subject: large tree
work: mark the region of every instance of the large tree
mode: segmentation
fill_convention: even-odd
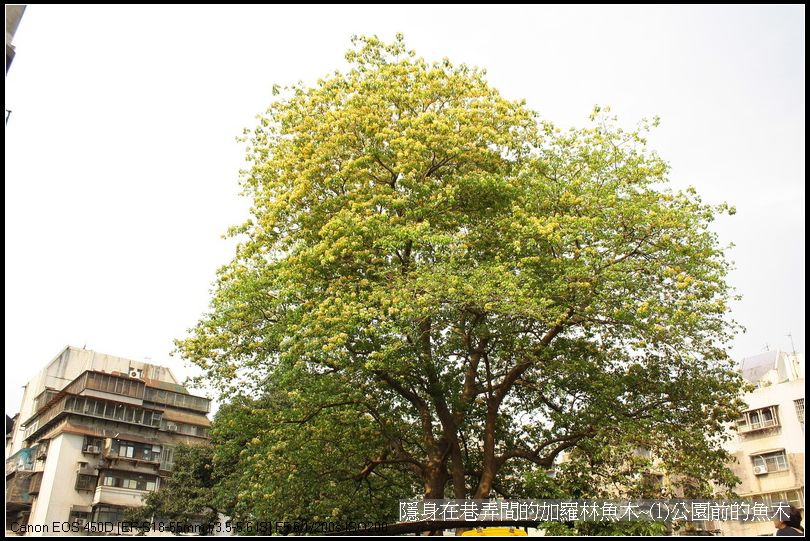
[[[282,397],[286,409],[267,415],[267,435],[248,442],[243,452],[254,458],[253,478],[274,478],[291,464],[303,469],[319,452],[341,463],[320,482],[353,482],[402,471],[419,481],[425,497],[487,497],[493,493],[525,494],[527,472],[547,470],[564,451],[593,458],[606,449],[650,448],[672,471],[729,484],[720,446],[723,424],[735,418],[739,384],[724,347],[736,329],[727,319],[727,263],[709,224],[721,208],[703,204],[695,192],[667,189],[668,165],[645,145],[646,122],[627,132],[597,109],[587,129],[562,131],[536,118],[522,103],[505,99],[487,83],[484,72],[448,62],[429,63],[407,50],[401,38],[390,44],[363,37],[347,55],[351,67],[308,86],[301,84],[282,91],[247,140],[250,165],[243,178],[244,191],[253,201],[250,220],[231,231],[242,239],[233,262],[220,270],[209,312],[178,346],[184,357],[204,369],[205,380],[225,392]],[[251,502],[270,490],[257,481],[240,496]],[[308,445],[297,434],[309,430]]]

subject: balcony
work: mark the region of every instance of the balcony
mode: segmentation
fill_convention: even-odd
[[[129,507],[140,507],[143,503],[143,499],[150,491],[106,486],[98,486],[95,491],[93,501],[93,505],[104,504]]]
[[[25,471],[30,472],[34,470],[34,461],[33,457],[34,453],[34,448],[24,448],[19,451],[7,459],[6,460],[6,477],[18,471]]]
[[[34,447],[35,451],[35,459],[39,461],[43,461],[47,459],[48,446],[47,441],[46,443],[40,444]]]
[[[121,470],[145,473],[154,473],[160,465],[162,449],[161,445],[134,442],[109,438],[105,442],[102,453],[105,463],[110,467]]]
[[[147,387],[144,399],[146,401],[168,406],[190,410],[203,413],[210,413],[210,400],[206,398],[152,387]]]
[[[38,417],[30,419],[26,424],[24,436],[28,440],[45,429],[48,424],[62,414],[72,413],[102,419],[121,422],[141,426],[159,428],[162,417],[162,412],[148,408],[90,397],[77,396],[68,394],[55,402]]]
[[[86,371],[63,389],[69,394],[93,396],[134,403],[141,403],[145,393],[145,383],[138,379],[92,371]],[[96,393],[88,392],[89,391],[96,391]]]
[[[49,405],[54,398],[58,395],[60,391],[52,388],[46,388],[43,392],[38,395],[34,400],[34,412],[39,412]]]
[[[145,383],[141,380],[93,371],[86,371],[63,388],[59,390],[49,388],[38,395],[35,399],[34,415],[21,424],[26,428],[35,423],[35,419],[43,413],[47,416],[47,411],[52,410],[54,405],[58,403],[68,395],[93,397],[105,400],[111,400],[136,405],[142,405],[145,392]],[[39,424],[45,424],[40,417]]]
[[[741,435],[745,435],[770,429],[775,429],[780,427],[778,412],[778,406],[769,406],[769,407],[752,410],[743,413],[743,414],[737,422],[737,432]]]
[[[31,501],[30,489],[33,475],[32,472],[18,471],[11,476],[6,478],[6,504],[7,510],[21,509],[26,507],[30,507]]]

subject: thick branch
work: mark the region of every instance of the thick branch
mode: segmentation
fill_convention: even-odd
[[[345,401],[334,403],[321,405],[302,419],[298,420],[284,420],[280,422],[288,424],[305,424],[318,415],[322,410],[353,404],[357,404],[357,401]]]
[[[409,389],[385,372],[380,370],[374,370],[373,372],[379,379],[385,383],[414,406],[418,412],[421,418],[423,435],[427,444],[430,446],[435,446],[435,440],[433,432],[429,408],[426,402],[415,392]]]
[[[512,387],[519,377],[535,363],[533,359],[515,365],[506,375],[498,387],[495,397],[498,405],[505,399]],[[562,331],[563,327],[562,322],[551,328],[541,339],[541,345],[546,346]],[[569,309],[566,320],[572,315],[574,309]]]

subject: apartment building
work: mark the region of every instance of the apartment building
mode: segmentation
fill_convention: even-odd
[[[190,394],[177,380],[169,368],[68,346],[26,385],[19,413],[7,438],[6,455],[6,529],[18,530],[27,523],[32,526],[73,521],[115,522],[120,521],[126,508],[140,506],[145,495],[156,490],[172,470],[174,447],[178,444],[202,444],[208,441],[210,399]]]
[[[730,467],[741,481],[734,491],[744,499],[771,504],[786,502],[804,510],[804,358],[801,354],[770,351],[742,360],[742,376],[757,387],[743,397],[748,407],[736,424],[734,437],[725,447],[737,459]],[[723,522],[719,524],[723,535],[772,535],[775,530],[770,522],[751,523]]]

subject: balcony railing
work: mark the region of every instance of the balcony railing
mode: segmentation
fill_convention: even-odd
[[[145,382],[136,379],[99,372],[93,371],[86,371],[67,386],[63,390],[69,394],[79,394],[85,390],[94,390],[116,395],[143,400],[145,391]]]
[[[93,398],[68,395],[54,404],[37,418],[29,422],[23,435],[27,439],[42,429],[51,421],[62,413],[73,413],[91,417],[132,424],[141,426],[159,428],[162,417],[161,412],[138,406]]]
[[[771,406],[744,412],[737,422],[737,432],[742,435],[766,429],[779,427],[780,425],[778,414],[778,406]]]
[[[210,412],[210,400],[206,398],[149,387],[147,387],[144,399],[146,401],[174,407],[188,409],[204,413]]]
[[[94,371],[86,371],[60,390],[52,389],[46,389],[34,399],[34,415],[23,423],[23,426],[29,426],[37,415],[48,409],[58,401],[67,395],[89,395],[93,393],[86,393],[87,390],[123,397],[122,401],[141,404],[145,393],[145,382],[136,379]]]
[[[7,459],[6,460],[6,476],[18,471],[33,471],[35,463],[33,459],[34,453],[34,448],[24,448],[19,451]]]
[[[137,468],[140,466],[145,466],[151,468],[157,468],[161,460],[162,446],[150,444],[144,444],[119,440],[107,439],[102,454],[103,458],[110,463],[124,464],[128,464],[132,467]]]
[[[107,486],[98,486],[94,491],[93,505],[102,504],[106,504],[129,507],[138,507],[142,505],[144,496],[150,491]]]
[[[12,478],[6,480],[6,505],[8,509],[20,505],[25,506],[31,504],[30,490],[33,473],[25,472],[15,474]]]

